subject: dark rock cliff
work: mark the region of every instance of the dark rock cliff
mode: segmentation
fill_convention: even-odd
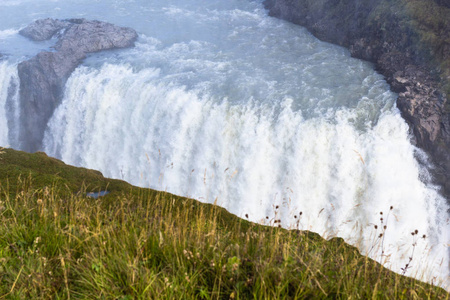
[[[133,29],[116,26],[110,23],[80,19],[61,20],[47,19],[36,21],[19,32],[32,40],[41,41],[57,36],[58,40],[54,48],[54,52],[41,52],[34,57],[17,65],[20,82],[20,104],[21,116],[19,132],[20,149],[30,152],[34,152],[41,149],[45,129],[50,118],[62,99],[64,86],[68,78],[75,68],[80,64],[87,54],[109,49],[131,47],[137,38],[137,34]]]
[[[412,131],[415,143],[430,154],[435,166],[433,173],[436,183],[442,186],[442,193],[450,200],[450,103],[449,98],[450,84],[450,3],[445,0],[296,0],[266,0],[264,4],[271,15],[306,27],[319,39],[349,48],[352,56],[373,62],[377,70],[384,75],[392,90],[398,93],[397,105]]]

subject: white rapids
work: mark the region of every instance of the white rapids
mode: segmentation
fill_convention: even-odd
[[[449,288],[449,221],[446,202],[431,183],[426,167],[427,156],[411,144],[407,125],[395,106],[396,96],[370,64],[351,58],[347,50],[319,41],[302,28],[267,16],[259,1],[238,0],[226,1],[175,0],[171,1],[118,0],[106,5],[97,1],[77,0],[17,1],[0,2],[0,21],[5,13],[14,17],[0,23],[0,51],[7,58],[0,62],[0,145],[19,145],[15,131],[19,117],[17,63],[35,54],[55,42],[33,43],[17,35],[18,30],[37,18],[50,17],[64,18],[79,17],[103,20],[134,28],[141,34],[135,48],[91,55],[69,78],[62,101],[48,124],[44,140],[44,151],[68,163],[100,170],[105,176],[123,179],[137,185],[155,188],[217,204],[242,217],[247,213],[252,221],[268,224],[276,217],[286,227],[312,230],[326,237],[339,236],[391,269],[401,274],[413,251],[413,244],[417,242],[408,275]],[[384,225],[388,226],[383,239],[377,238]],[[13,13],[24,9],[24,14]],[[416,229],[419,235],[410,235]]]

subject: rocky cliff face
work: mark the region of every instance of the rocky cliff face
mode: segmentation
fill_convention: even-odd
[[[34,152],[41,149],[45,129],[50,118],[62,99],[64,86],[68,78],[73,71],[82,61],[88,53],[117,48],[132,47],[138,35],[133,29],[120,27],[109,23],[79,19],[62,20],[46,19],[36,21],[19,32],[23,35],[35,41],[47,40],[57,35],[58,40],[54,48],[54,52],[41,52],[34,57],[18,65],[18,73],[20,80],[20,102],[21,116],[19,134],[19,139],[22,143],[19,148],[29,152]]]
[[[320,39],[349,48],[352,56],[374,62],[377,70],[385,76],[393,91],[398,93],[397,105],[415,137],[414,142],[430,154],[436,167],[433,172],[437,184],[441,185],[443,194],[450,200],[450,100],[445,92],[450,88],[450,12],[448,1],[437,0],[411,1],[397,0],[393,1],[379,0],[266,0],[265,5],[271,15],[306,27]]]

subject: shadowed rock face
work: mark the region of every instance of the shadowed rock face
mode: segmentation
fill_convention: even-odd
[[[442,42],[433,48],[424,42],[423,36],[428,33],[425,25],[422,24],[421,33],[417,28],[417,21],[410,16],[410,12],[402,12],[406,7],[401,1],[367,0],[351,0],[347,1],[331,0],[267,0],[263,3],[269,11],[269,15],[283,19],[306,27],[319,39],[349,48],[352,56],[374,62],[377,70],[384,75],[392,90],[398,93],[397,105],[415,137],[414,142],[430,154],[436,167],[433,171],[436,183],[443,187],[442,192],[450,203],[450,102],[442,87],[446,84],[445,79],[439,78],[440,66],[434,55],[439,54],[442,61],[450,57],[450,45],[444,41],[450,41],[450,19],[449,2],[445,0],[434,0],[433,5],[441,5],[438,9],[443,15],[444,22],[433,24],[435,31],[442,35]]]
[[[86,54],[110,49],[132,47],[138,35],[133,29],[116,26],[110,23],[80,19],[60,20],[47,19],[35,21],[19,33],[33,40],[40,41],[57,36],[58,40],[55,46],[55,52],[42,52],[30,59],[18,64],[18,73],[20,80],[20,102],[21,116],[19,133],[20,149],[30,152],[41,150],[43,136],[49,120],[62,98],[65,83],[70,75],[86,56]]]
[[[442,6],[444,6],[450,8],[450,1],[446,0],[435,0],[436,3]]]

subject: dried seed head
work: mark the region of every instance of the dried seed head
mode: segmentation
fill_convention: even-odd
[[[379,236],[381,238],[383,235],[381,232]]]
[[[383,215],[383,212],[380,212],[380,215]]]
[[[300,212],[299,214],[301,217],[302,213],[302,212]]]
[[[281,228],[281,224],[279,224],[278,227]]]
[[[248,220],[248,214],[245,214],[245,216]]]
[[[269,219],[268,215],[267,217],[266,215],[266,219]]]
[[[416,234],[414,232],[410,232],[412,233],[410,234],[414,236]]]
[[[387,227],[385,224],[383,228],[386,229]]]
[[[377,229],[379,227],[376,225],[374,225],[374,228]]]
[[[417,233],[418,235],[418,230],[417,229],[414,231],[416,235]]]
[[[294,216],[295,220],[297,217],[295,214]]]
[[[280,207],[278,205],[274,208],[278,209]]]
[[[425,233],[422,238],[425,239],[426,237]]]
[[[390,206],[390,210],[393,210],[393,206]]]

